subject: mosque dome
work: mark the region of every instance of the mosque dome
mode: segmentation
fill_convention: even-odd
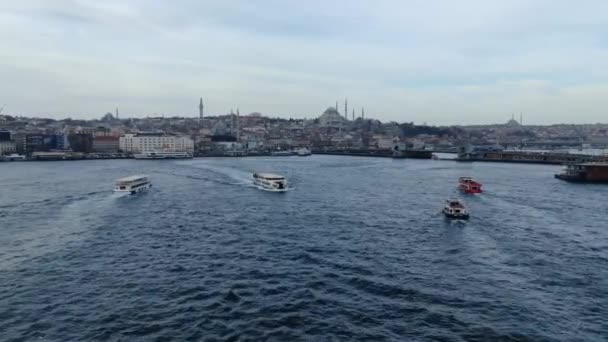
[[[325,110],[325,112],[318,118],[321,126],[331,127],[332,126],[339,126],[347,120],[338,112],[338,110],[334,107],[330,107]]]
[[[224,122],[220,121],[218,122],[217,122],[213,128],[213,134],[216,135],[225,135],[230,133],[229,129],[228,128]]]
[[[509,120],[506,124],[507,127],[516,127],[520,126],[520,123],[516,121],[516,120],[512,118],[512,119]]]

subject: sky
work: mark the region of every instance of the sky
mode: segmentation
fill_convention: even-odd
[[[4,114],[33,115],[57,118],[97,118],[118,107],[122,117],[156,115],[198,116],[198,99],[203,96],[206,114],[223,114],[238,107],[241,113],[260,112],[267,116],[313,118],[340,100],[340,112],[347,97],[350,113],[354,107],[358,116],[363,105],[367,116],[387,121],[426,123],[437,125],[502,123],[523,113],[524,124],[581,123],[608,122],[608,0],[374,0],[306,0],[219,0],[215,1],[193,0],[0,0],[0,105],[6,104]]]

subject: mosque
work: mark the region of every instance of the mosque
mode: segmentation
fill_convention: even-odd
[[[347,121],[345,117],[341,115],[335,107],[328,107],[321,116],[318,117],[320,127],[325,127],[332,128],[330,127],[338,128],[342,127]]]

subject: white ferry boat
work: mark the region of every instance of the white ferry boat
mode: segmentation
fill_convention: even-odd
[[[118,179],[115,182],[114,193],[135,194],[139,192],[143,191],[151,187],[152,185],[150,181],[146,175],[135,175],[131,176]]]
[[[312,154],[310,149],[304,147],[297,150],[297,155],[300,156],[310,156]]]
[[[443,214],[449,219],[453,219],[468,220],[469,218],[469,213],[464,204],[465,203],[458,199],[448,199],[445,204],[444,208],[442,210]]]
[[[260,187],[264,190],[270,191],[281,192],[287,191],[287,181],[284,176],[268,173],[254,173],[253,176],[254,180],[254,184]]]
[[[165,151],[148,151],[150,152],[145,152],[137,154],[133,154],[135,159],[186,159],[193,158],[193,154],[189,152]]]

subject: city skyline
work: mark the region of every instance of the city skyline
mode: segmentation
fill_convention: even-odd
[[[314,118],[335,102],[348,98],[348,108],[367,107],[369,116],[383,121],[410,121],[440,125],[501,123],[522,112],[528,124],[579,123],[606,122],[603,108],[608,107],[608,50],[603,41],[608,3],[592,0],[579,7],[565,1],[515,1],[500,4],[477,1],[452,2],[380,1],[372,5],[345,1],[293,3],[268,1],[252,4],[240,0],[217,3],[182,1],[177,3],[67,0],[50,3],[43,1],[7,2],[0,5],[0,35],[4,44],[0,57],[0,104],[7,104],[3,113],[65,118],[91,119],[118,107],[122,116],[144,117],[155,113],[199,117],[197,98],[203,97],[206,115],[224,114],[232,107],[241,107],[243,113],[260,112],[267,116]]]

